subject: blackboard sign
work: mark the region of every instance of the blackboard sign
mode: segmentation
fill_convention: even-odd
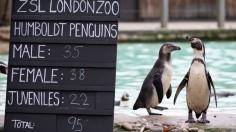
[[[113,131],[114,104],[116,71],[117,38],[118,34],[118,24],[117,20],[120,13],[120,0],[14,0],[12,4],[12,11],[11,32],[9,58],[9,62],[6,98],[6,105],[4,130],[7,132],[20,132],[24,131],[35,132],[43,131],[44,132],[72,132],[79,131],[83,132],[106,131]]]

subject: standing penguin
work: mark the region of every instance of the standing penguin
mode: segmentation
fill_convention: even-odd
[[[205,58],[205,47],[203,43],[200,39],[196,38],[191,38],[187,36],[186,38],[191,42],[191,47],[193,48],[194,52],[194,56],[190,67],[189,70],[180,84],[176,92],[174,99],[174,105],[176,102],[177,96],[178,96],[180,92],[185,86],[187,84],[186,96],[187,100],[188,112],[188,119],[185,123],[194,123],[195,121],[192,115],[192,111],[194,111],[196,115],[196,118],[199,118],[202,113],[202,118],[198,121],[201,123],[209,123],[211,122],[207,120],[206,115],[208,107],[210,102],[211,90],[211,85],[212,87],[214,92],[215,98],[216,107],[217,107],[217,103],[214,85],[210,74],[206,69]]]
[[[149,115],[162,115],[157,113],[152,113],[150,108],[153,108],[158,110],[162,110],[167,109],[166,107],[162,107],[158,106],[157,105],[161,103],[164,96],[166,93],[167,98],[171,98],[170,97],[172,93],[171,83],[172,73],[172,67],[171,52],[176,50],[180,50],[181,48],[174,45],[168,42],[164,44],[160,47],[159,53],[159,57],[155,63],[153,67],[149,73],[146,77],[143,83],[141,90],[137,99],[133,107],[133,110],[137,110],[139,108],[146,108]]]
[[[0,73],[7,74],[7,69],[8,69],[6,64],[1,61],[0,62]]]

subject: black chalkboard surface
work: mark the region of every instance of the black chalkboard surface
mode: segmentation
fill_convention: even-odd
[[[109,45],[104,44],[106,45],[78,44],[74,44],[66,43],[68,44],[56,43],[11,43],[10,45],[10,49],[12,49],[10,52],[9,56],[11,61],[10,62],[11,65],[23,65],[27,66],[34,65],[32,66],[39,65],[37,66],[43,65],[52,66],[56,65],[61,66],[74,66],[79,67],[77,66],[96,67],[106,67],[115,68],[116,66],[116,55],[117,45],[113,44]]]
[[[91,132],[100,131],[109,132],[113,131],[114,103],[115,89],[118,24],[117,20],[120,13],[120,0],[14,0],[12,4],[12,13],[9,62],[6,98],[5,120],[4,131],[9,132],[20,132],[24,131],[31,132],[73,132],[77,131],[86,132]]]

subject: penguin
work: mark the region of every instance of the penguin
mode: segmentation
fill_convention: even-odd
[[[167,109],[166,107],[156,106],[158,105],[162,102],[162,98],[166,95],[169,99],[172,93],[171,81],[172,75],[172,63],[171,52],[173,51],[180,50],[181,48],[169,42],[165,42],[161,47],[159,51],[159,56],[153,67],[148,74],[144,80],[139,94],[135,103],[132,110],[136,110],[140,108],[146,108],[149,115],[162,115],[157,113],[152,113],[150,108],[156,109],[159,110],[163,110]]]
[[[8,72],[7,68],[8,69],[7,65],[1,61],[0,62],[0,73],[6,74],[7,76],[7,70]]]
[[[121,101],[115,101],[115,106],[128,107],[129,105],[129,94],[125,92],[124,92],[120,100]]]
[[[232,96],[235,96],[235,93],[229,92],[223,92],[221,93],[216,93],[216,96],[219,98],[224,98]],[[211,97],[215,95],[213,94],[211,94]]]
[[[210,101],[211,91],[211,86],[212,86],[214,93],[216,106],[217,108],[217,103],[216,94],[214,86],[213,81],[209,72],[206,68],[205,59],[205,48],[204,44],[200,39],[196,38],[192,38],[187,36],[186,38],[191,44],[192,50],[193,48],[194,54],[193,59],[190,67],[189,70],[179,85],[175,94],[174,101],[174,105],[176,102],[177,97],[182,89],[187,85],[186,92],[186,97],[188,109],[188,119],[185,123],[195,123],[195,121],[192,115],[192,111],[194,111],[197,119],[202,115],[202,118],[197,122],[202,123],[210,123],[206,116]]]

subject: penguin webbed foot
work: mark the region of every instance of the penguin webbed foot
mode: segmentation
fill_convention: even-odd
[[[204,123],[202,124],[209,123],[210,123],[210,121],[206,119],[202,118],[196,122],[200,123]]]
[[[194,118],[189,118],[189,119],[184,122],[186,123],[195,123],[195,122]]]
[[[147,111],[149,115],[161,115],[163,114],[155,113],[151,112],[151,109],[149,108],[147,108]]]
[[[151,113],[153,112],[149,113],[149,115],[161,115],[163,114],[155,113]]]
[[[185,121],[185,123],[195,123],[195,121],[192,114],[192,111],[189,107],[188,120]]]
[[[160,110],[161,111],[169,109],[166,107],[156,106],[152,108],[155,108],[153,109]]]
[[[198,123],[205,123],[203,124],[207,123],[210,123],[209,119],[208,121],[206,117],[206,112],[203,112],[202,117],[199,121],[198,119]]]

